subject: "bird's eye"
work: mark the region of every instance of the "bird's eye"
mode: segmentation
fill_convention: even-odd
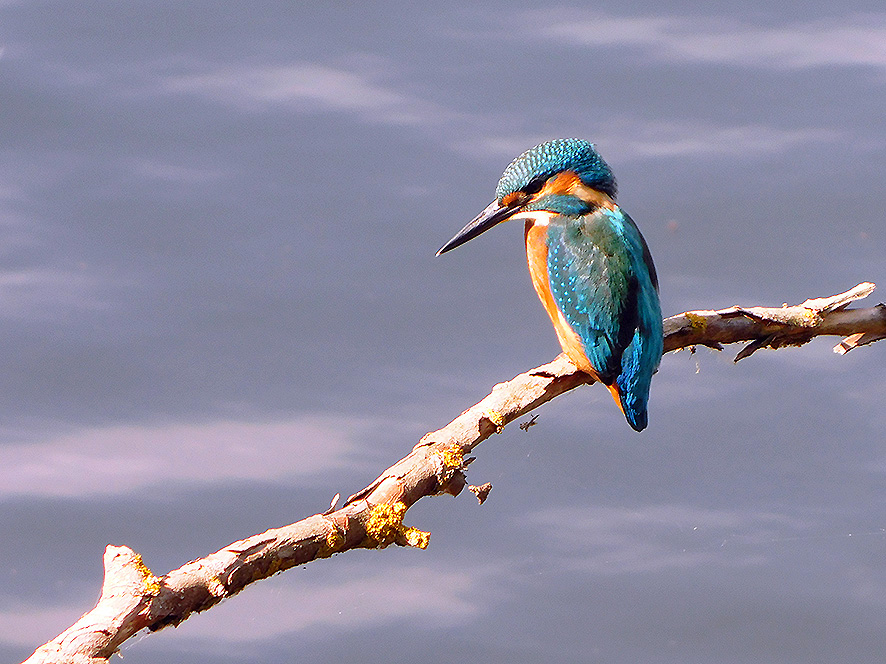
[[[519,190],[510,193],[503,197],[501,201],[503,205],[508,206],[522,205],[526,203],[545,186],[547,181],[543,178],[535,178],[529,182],[526,186]]]
[[[530,181],[528,185],[524,187],[522,191],[529,195],[533,195],[539,192],[543,187],[546,181],[541,178],[537,178]]]

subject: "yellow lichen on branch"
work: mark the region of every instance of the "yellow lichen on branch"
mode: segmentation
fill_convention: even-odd
[[[134,552],[134,556],[130,564],[137,573],[141,575],[145,593],[152,596],[158,595],[161,588],[161,582],[160,578],[156,577],[144,563],[140,554]]]
[[[505,417],[497,411],[489,410],[484,413],[485,417],[495,426],[495,433],[502,433],[506,424],[507,424]]]
[[[439,450],[438,455],[444,468],[448,470],[459,470],[463,468],[464,464],[464,454],[462,450],[459,446],[456,445],[443,448],[444,449]]]
[[[362,544],[366,548],[384,548],[393,543],[398,543],[424,549],[429,543],[430,533],[403,525],[403,519],[408,508],[405,503],[399,501],[392,503],[382,503],[372,507],[366,520],[365,529],[367,537]]]

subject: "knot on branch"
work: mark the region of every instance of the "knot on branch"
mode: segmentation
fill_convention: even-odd
[[[436,493],[447,493],[454,496],[458,496],[467,483],[463,471],[473,459],[465,459],[463,449],[458,445],[449,445],[436,451],[433,456],[434,470],[439,488]]]
[[[493,424],[495,429],[494,433],[498,434],[502,433],[507,422],[505,417],[499,412],[492,410],[488,410],[483,413],[483,417]]]
[[[317,554],[317,558],[326,558],[330,557],[340,549],[344,545],[346,540],[345,535],[339,527],[335,520],[327,515],[321,515],[328,528],[325,537],[318,549]]]
[[[228,589],[219,576],[216,575],[212,575],[207,578],[206,584],[206,588],[209,594],[212,598],[221,599],[228,595]]]

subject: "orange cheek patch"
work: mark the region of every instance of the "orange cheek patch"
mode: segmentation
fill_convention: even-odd
[[[606,194],[584,184],[576,173],[572,171],[564,171],[547,181],[544,187],[539,193],[539,197],[546,195],[562,195],[573,196],[598,207],[613,208],[614,204],[611,198]]]
[[[575,171],[563,171],[553,178],[548,180],[540,193],[542,195],[568,195],[573,194],[579,188],[584,186]]]

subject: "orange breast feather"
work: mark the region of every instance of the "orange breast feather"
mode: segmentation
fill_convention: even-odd
[[[595,369],[590,363],[583,349],[583,345],[578,335],[571,327],[557,306],[550,287],[547,262],[548,250],[546,241],[547,227],[543,225],[537,225],[527,219],[525,226],[525,238],[528,266],[533,285],[553,324],[563,351],[578,368],[594,377],[599,382],[599,377]],[[621,401],[616,385],[606,385],[621,409]]]

